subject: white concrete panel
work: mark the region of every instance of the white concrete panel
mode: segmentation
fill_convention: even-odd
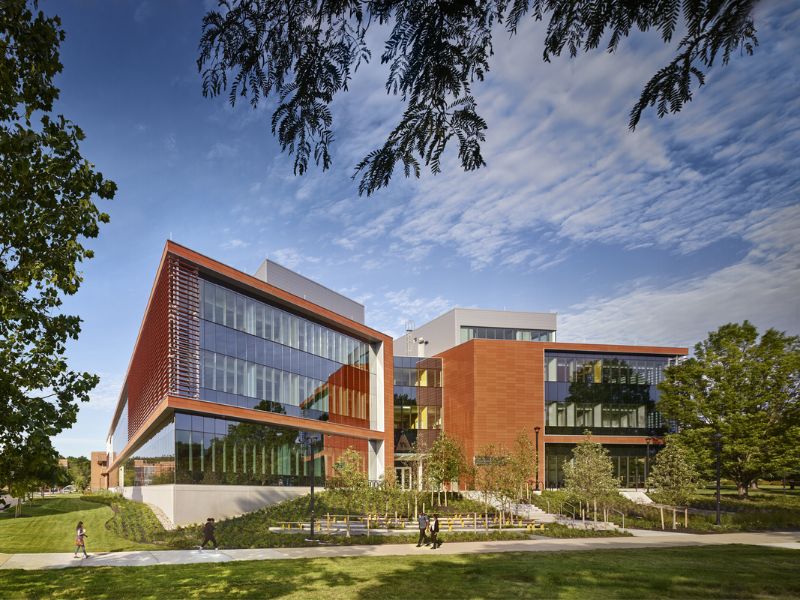
[[[171,522],[177,524],[174,517],[174,485],[153,485],[149,486],[144,486],[126,487],[122,488],[123,497],[136,501],[154,505],[161,509]]]
[[[255,273],[255,277],[297,296],[307,300],[357,322],[363,324],[365,316],[365,309],[363,305],[281,265],[267,259],[261,265]]]
[[[236,516],[309,493],[309,487],[267,486],[192,485],[175,484],[174,524],[179,525],[204,522],[209,516],[219,519]],[[321,491],[324,488],[315,488]]]

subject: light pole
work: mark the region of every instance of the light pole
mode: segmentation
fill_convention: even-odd
[[[716,524],[718,527],[721,523],[721,446],[722,433],[716,432],[714,436],[716,456]]]
[[[309,460],[307,462],[309,471],[310,481],[310,539],[314,540],[315,528],[315,511],[314,507],[315,497],[315,483],[314,444],[321,440],[321,435],[317,433],[312,433],[303,431],[298,435],[297,442],[303,445],[306,456]]]
[[[541,428],[538,426],[534,427],[535,437],[535,488],[538,493],[539,489],[539,470],[540,466],[539,459],[540,461],[539,452],[539,433]]]
[[[650,446],[655,440],[651,437],[647,437],[645,441],[646,441],[646,449],[645,472],[645,479],[646,493],[649,493],[649,468],[650,450]]]

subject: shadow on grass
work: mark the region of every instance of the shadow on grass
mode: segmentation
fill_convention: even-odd
[[[431,555],[403,557],[335,558],[283,561],[254,561],[235,563],[145,567],[73,569],[47,572],[0,571],[0,585],[6,597],[101,598],[205,598],[210,597],[265,598],[403,598],[511,598],[515,597],[644,598],[746,598],[799,597],[800,585],[796,551],[748,546],[724,546],[696,548],[616,550],[597,552],[529,553],[470,555]]]
[[[5,519],[39,517],[64,514],[72,512],[84,512],[93,510],[102,509],[104,505],[88,502],[75,498],[44,497],[46,498],[37,498],[24,504],[22,509],[22,513],[19,517],[15,517],[13,507],[0,514],[0,520]]]

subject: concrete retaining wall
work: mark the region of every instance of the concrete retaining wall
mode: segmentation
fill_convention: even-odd
[[[269,486],[190,485],[176,484],[133,487],[123,488],[123,494],[126,498],[155,505],[176,525],[183,525],[203,522],[209,517],[220,519],[236,516],[309,493],[309,487]],[[324,488],[315,488],[320,491]]]

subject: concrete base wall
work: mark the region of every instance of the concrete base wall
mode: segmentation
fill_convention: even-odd
[[[172,523],[176,523],[174,516],[174,494],[176,485],[153,485],[149,486],[126,487],[122,488],[122,494],[126,498],[136,501],[154,505],[161,509],[167,517]]]
[[[204,522],[209,517],[220,519],[236,516],[309,493],[309,487],[267,486],[192,485],[176,484],[174,485],[159,485],[123,488],[123,494],[126,498],[151,504],[160,508],[175,525],[184,525]],[[319,492],[324,488],[316,488]]]

